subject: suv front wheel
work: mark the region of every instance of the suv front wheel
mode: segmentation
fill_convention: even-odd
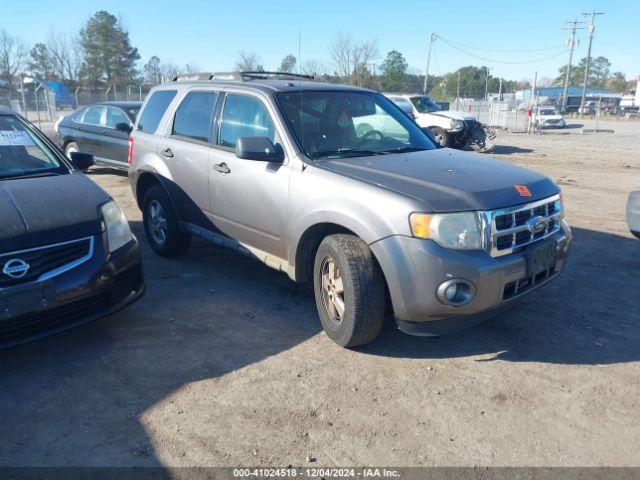
[[[145,193],[142,206],[143,216],[143,220],[146,236],[153,250],[160,255],[170,257],[179,255],[188,249],[191,243],[191,235],[182,231],[179,226],[178,219],[168,194],[161,186],[157,185],[152,187]]]
[[[376,339],[382,328],[385,312],[385,292],[383,275],[371,251],[365,242],[353,235],[338,234],[326,237],[321,243],[316,254],[314,266],[314,288],[316,303],[322,325],[327,335],[340,346],[351,347],[368,343]]]

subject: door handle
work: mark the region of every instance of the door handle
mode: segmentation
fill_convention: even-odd
[[[231,170],[230,169],[227,164],[223,162],[224,163],[217,164],[212,167],[217,171],[221,173],[226,173],[224,174],[230,173]]]
[[[172,157],[174,156],[170,148],[167,148],[161,151],[162,155],[166,156],[167,157]]]

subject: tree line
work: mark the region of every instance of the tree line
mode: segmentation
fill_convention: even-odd
[[[140,53],[131,43],[128,32],[122,21],[107,11],[99,11],[86,22],[77,35],[65,36],[52,30],[46,40],[28,48],[24,41],[0,29],[0,78],[11,82],[24,73],[46,80],[59,80],[70,84],[96,88],[113,85],[155,85],[169,80],[179,73],[191,74],[200,71],[200,67],[192,62],[182,65],[162,61],[159,56],[153,55],[139,68]],[[331,82],[349,84],[387,92],[419,92],[423,89],[424,75],[410,68],[403,54],[396,50],[391,50],[382,58],[376,39],[356,40],[347,32],[338,32],[328,46],[328,64],[316,59],[308,59],[302,62],[292,54],[285,55],[274,70],[320,76]],[[454,98],[459,93],[464,97],[482,98],[488,92],[507,92],[530,87],[527,81],[517,81],[491,76],[489,67],[468,65],[449,73],[429,77],[428,92],[436,99]],[[622,72],[610,73],[611,64],[604,56],[591,59],[588,82],[589,87],[610,89],[619,92],[631,87]],[[266,71],[257,53],[240,51],[234,69],[241,71]],[[586,61],[585,57],[576,65],[571,67],[569,76],[571,85],[581,85]],[[562,67],[551,84],[563,85],[566,67]]]

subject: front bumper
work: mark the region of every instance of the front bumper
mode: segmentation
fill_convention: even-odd
[[[407,333],[419,335],[440,335],[453,332],[480,322],[492,317],[511,304],[554,278],[564,266],[572,239],[570,228],[563,222],[561,230],[552,237],[557,241],[555,266],[549,276],[528,284],[527,262],[523,251],[495,258],[484,252],[474,251],[458,251],[442,248],[433,241],[401,236],[392,236],[373,243],[370,247],[381,267],[387,281],[394,312],[399,328]],[[460,306],[447,305],[438,299],[436,293],[440,284],[451,279],[464,279],[476,286],[476,294],[470,302]],[[518,293],[513,294],[516,283],[519,287]]]
[[[45,307],[35,303],[33,310],[14,317],[0,316],[0,349],[34,340],[60,332],[114,313],[141,298],[145,290],[140,252],[138,242],[135,238],[126,245],[109,255],[102,236],[94,236],[95,246],[92,258],[79,266],[43,282],[32,282],[7,288],[1,291],[5,299],[23,293],[28,290],[48,291],[54,300]]]

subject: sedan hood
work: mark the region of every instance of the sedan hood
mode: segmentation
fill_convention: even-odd
[[[6,180],[0,182],[0,245],[0,253],[13,251],[95,235],[101,233],[101,220],[99,214],[99,207],[110,199],[108,195],[82,173],[75,173],[66,175]]]
[[[317,165],[328,170],[389,189],[422,202],[426,212],[447,212],[473,210],[492,210],[526,203],[551,196],[559,192],[558,187],[546,176],[482,155],[445,148],[404,154],[385,155],[320,161]],[[531,196],[522,197],[515,186],[526,186],[530,192]]]

